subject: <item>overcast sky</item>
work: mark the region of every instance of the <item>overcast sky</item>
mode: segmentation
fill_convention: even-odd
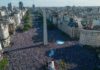
[[[7,7],[7,5],[10,1],[13,5],[18,6],[18,2],[21,1],[23,1],[25,7],[26,6],[32,6],[33,2],[36,6],[43,6],[41,7],[46,6],[74,6],[72,5],[77,6],[100,6],[100,0],[0,0],[0,6],[2,6],[6,5]]]

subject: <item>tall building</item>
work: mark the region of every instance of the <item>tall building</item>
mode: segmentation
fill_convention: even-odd
[[[8,47],[10,43],[10,41],[9,30],[8,25],[9,23],[6,17],[0,17],[0,39],[2,47]]]
[[[23,6],[23,2],[20,1],[19,4],[19,8],[21,11],[24,7]]]
[[[8,3],[8,10],[11,11],[13,10],[12,5],[11,3]]]
[[[35,10],[35,5],[33,3],[32,9],[34,13]]]
[[[33,6],[33,9],[35,9],[35,5],[33,4],[32,8]]]

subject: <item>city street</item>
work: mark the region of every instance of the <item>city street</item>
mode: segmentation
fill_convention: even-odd
[[[13,48],[17,48],[15,49],[17,50],[11,51],[10,50],[7,54],[9,59],[10,66],[12,70],[45,70],[41,68],[43,67],[42,66],[47,62],[51,61],[53,59],[56,61],[62,59],[66,60],[66,63],[70,64],[74,64],[75,65],[74,67],[70,67],[69,69],[74,70],[93,70],[95,68],[97,60],[96,57],[95,52],[91,50],[89,50],[85,48],[84,48],[78,44],[78,41],[73,40],[67,35],[63,34],[63,32],[62,32],[56,28],[52,30],[48,30],[48,36],[49,44],[46,46],[42,45],[44,44],[33,46],[37,43],[41,43],[39,42],[43,43],[43,27],[41,21],[37,19],[36,21],[34,18],[33,26],[34,27],[29,30],[25,32],[18,32],[18,30],[12,38],[13,45],[12,46]],[[48,52],[53,49],[55,50],[55,53],[53,57],[52,58],[48,56]],[[62,44],[58,44],[57,41],[61,41],[64,43]],[[17,49],[18,48],[18,51]],[[21,49],[22,48],[24,49]],[[60,52],[62,53],[59,53]]]

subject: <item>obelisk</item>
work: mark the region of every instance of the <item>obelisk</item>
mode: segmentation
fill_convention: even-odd
[[[44,8],[43,10],[43,37],[44,45],[48,45],[48,41],[47,30],[47,26],[46,17],[46,13]]]

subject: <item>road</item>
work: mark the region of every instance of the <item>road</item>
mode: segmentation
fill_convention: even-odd
[[[95,66],[97,61],[96,56],[94,51],[88,50],[85,48],[81,47],[78,43],[78,41],[74,41],[69,38],[69,36],[64,34],[59,30],[56,28],[52,30],[48,30],[48,35],[49,45],[47,46],[41,45],[37,46],[33,46],[34,44],[39,42],[43,42],[43,29],[42,22],[39,19],[35,20],[34,20],[33,24],[33,28],[25,32],[18,32],[18,30],[12,38],[12,42],[15,44],[11,45],[13,46],[11,47],[18,48],[19,50],[16,49],[16,50],[8,52],[7,53],[10,65],[11,65],[12,69],[13,70],[46,70],[44,69],[43,69],[43,65],[47,62],[52,60],[53,57],[53,59],[57,60],[61,59],[65,59],[69,64],[75,64],[76,66],[75,68],[71,68],[71,70],[93,70],[93,69]],[[48,52],[53,49],[55,50],[55,54],[51,59],[51,57],[48,56]],[[64,41],[64,44],[63,45],[59,45],[55,42],[59,40]],[[20,48],[24,48],[23,49],[19,49]],[[31,49],[30,47],[31,45]],[[59,53],[60,52],[62,53]]]

